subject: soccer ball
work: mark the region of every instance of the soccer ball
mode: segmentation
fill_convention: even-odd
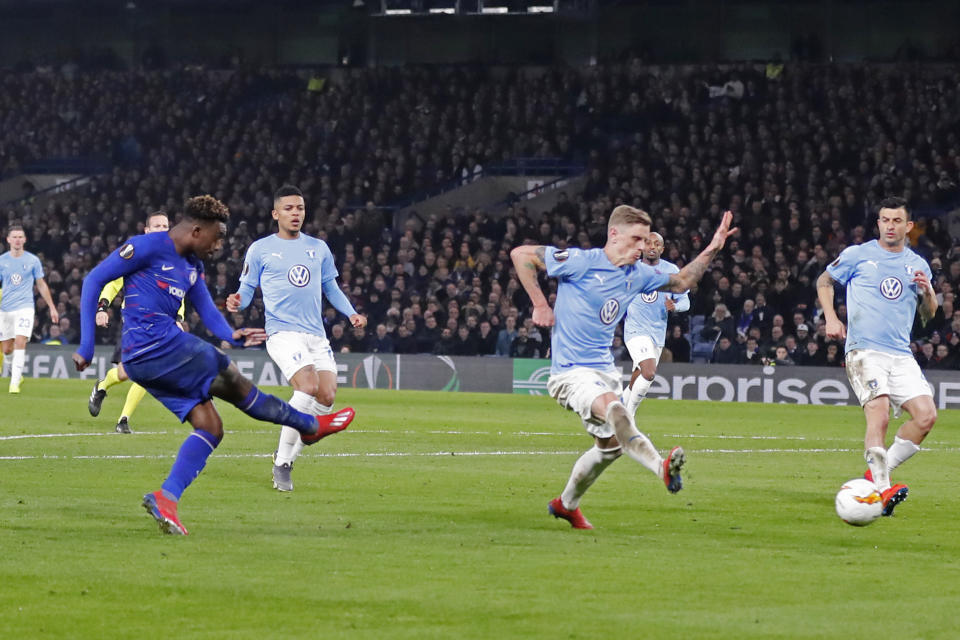
[[[856,526],[866,526],[881,516],[883,506],[881,494],[874,483],[862,478],[857,478],[845,482],[837,494],[835,500],[836,512],[841,519],[848,524]]]

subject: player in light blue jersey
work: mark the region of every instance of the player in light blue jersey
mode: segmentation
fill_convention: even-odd
[[[686,459],[682,447],[674,447],[664,460],[647,436],[639,432],[631,415],[620,401],[621,374],[614,362],[610,349],[616,328],[635,296],[656,291],[685,292],[701,278],[734,229],[729,229],[733,214],[726,212],[711,242],[703,252],[676,274],[658,273],[653,267],[637,263],[647,246],[651,220],[646,212],[623,204],[614,209],[608,222],[608,236],[604,248],[586,250],[527,245],[514,248],[510,254],[518,276],[533,305],[533,322],[540,326],[554,326],[551,344],[552,367],[547,387],[549,393],[560,405],[579,414],[587,432],[594,437],[595,445],[577,460],[563,492],[548,504],[549,513],[580,529],[593,529],[579,508],[580,499],[603,471],[624,452],[659,477],[672,494],[682,489],[681,469]],[[554,309],[550,307],[539,283],[538,275],[541,270],[558,279],[558,289]]]
[[[331,412],[335,400],[337,368],[323,325],[322,302],[324,297],[336,309],[348,317],[352,326],[362,328],[368,323],[366,317],[358,314],[335,280],[338,275],[331,251],[324,241],[300,232],[305,216],[305,202],[300,188],[285,184],[275,192],[272,216],[278,223],[278,233],[255,241],[248,249],[241,276],[239,291],[227,297],[227,309],[232,312],[242,310],[250,304],[257,286],[261,289],[265,308],[268,353],[294,388],[290,404],[301,411],[323,415]],[[280,491],[293,491],[292,467],[303,446],[297,429],[283,425],[273,463],[273,486]]]
[[[931,281],[931,271],[926,261],[906,246],[906,236],[913,226],[905,199],[896,197],[882,200],[878,214],[879,239],[846,248],[817,280],[817,292],[826,322],[827,338],[846,338],[846,368],[848,379],[863,408],[866,424],[864,446],[868,469],[866,477],[875,483],[883,496],[883,516],[892,515],[895,506],[907,498],[908,488],[902,484],[891,485],[890,472],[916,453],[938,417],[931,390],[909,348],[911,330],[918,307],[924,325],[934,316],[939,305]],[[898,417],[903,409],[912,417],[899,428],[889,449],[885,446],[891,406]],[[834,308],[834,283],[845,285],[848,325],[843,325]]]
[[[160,490],[144,495],[143,505],[165,533],[187,535],[187,531],[178,518],[179,498],[204,468],[207,460],[224,436],[223,423],[211,398],[226,400],[251,417],[280,424],[295,424],[307,445],[347,427],[353,416],[352,408],[324,417],[301,412],[253,385],[220,349],[181,329],[176,324],[177,313],[184,298],[188,298],[206,326],[215,336],[236,346],[254,346],[267,338],[263,329],[232,329],[214,304],[204,280],[203,260],[213,257],[222,245],[230,212],[224,204],[209,195],[188,199],[182,218],[168,233],[156,232],[133,237],[93,269],[84,280],[81,295],[81,345],[72,357],[79,371],[86,369],[94,355],[95,319],[99,295],[106,283],[124,276],[125,304],[123,308],[122,362],[129,378],[143,387],[182,421],[189,421],[194,429],[182,444],[170,472]]]
[[[688,292],[678,293],[654,291],[636,296],[628,308],[624,323],[624,341],[633,361],[632,379],[624,393],[624,403],[629,413],[633,416],[652,384],[665,340],[668,316],[671,311],[685,312],[691,307]],[[664,238],[658,233],[651,231],[642,262],[662,273],[679,273],[679,268],[671,262],[661,259],[664,248]]]
[[[44,278],[43,268],[37,256],[24,250],[26,235],[21,225],[11,225],[7,234],[8,251],[0,255],[0,343],[2,350],[0,356],[0,371],[5,356],[11,356],[9,393],[19,394],[22,381],[26,347],[33,330],[35,314],[34,285],[47,305],[53,324],[59,323],[59,316]]]

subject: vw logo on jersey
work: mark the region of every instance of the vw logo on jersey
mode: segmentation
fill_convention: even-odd
[[[619,316],[619,301],[615,299],[608,299],[601,308],[599,314],[601,322],[607,325],[617,321]]]
[[[19,285],[22,283],[23,279],[22,275],[18,273],[13,273],[11,276],[11,283],[15,286]]]
[[[649,304],[657,301],[659,292],[655,291],[651,293],[645,293],[639,295],[642,301]]]
[[[309,283],[311,278],[309,269],[305,266],[298,263],[290,268],[287,275],[289,283],[297,287],[304,287]]]
[[[895,300],[901,296],[903,288],[902,282],[897,278],[892,276],[883,279],[880,284],[880,292],[882,296],[890,300]]]

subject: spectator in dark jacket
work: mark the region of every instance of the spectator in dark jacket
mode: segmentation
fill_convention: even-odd
[[[492,355],[496,352],[497,340],[497,336],[488,320],[483,320],[479,325],[477,334],[478,344],[478,355]]]
[[[453,351],[455,355],[466,356],[475,356],[479,354],[479,342],[476,336],[472,334],[466,324],[461,324],[458,328],[454,343]]]
[[[701,331],[701,337],[707,340],[714,340],[718,335],[729,338],[732,341],[736,334],[736,328],[735,321],[724,303],[717,303],[711,316],[707,318]]]
[[[510,350],[510,356],[516,358],[536,358],[540,357],[539,342],[528,337],[526,327],[521,326],[517,331],[517,335],[512,342]]]
[[[691,346],[689,342],[684,335],[681,325],[673,325],[665,342],[665,348],[671,351],[673,358],[673,362],[690,362]]]
[[[376,326],[376,333],[370,340],[368,346],[368,351],[374,353],[391,353],[395,352],[395,346],[394,341],[388,332],[385,324],[381,323]]]
[[[729,337],[725,335],[721,335],[710,362],[718,364],[739,364],[742,360],[742,355],[738,347],[733,343]]]

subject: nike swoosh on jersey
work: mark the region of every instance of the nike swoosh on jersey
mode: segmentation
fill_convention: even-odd
[[[171,265],[162,265],[161,268],[162,271],[166,271],[173,270],[175,267]]]

